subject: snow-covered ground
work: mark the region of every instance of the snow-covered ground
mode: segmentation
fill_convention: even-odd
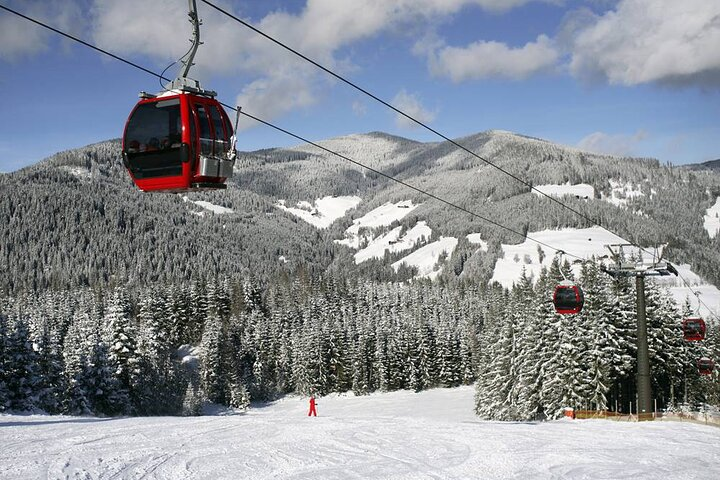
[[[297,203],[297,207],[285,207],[285,200],[280,200],[277,207],[294,215],[309,223],[317,228],[322,229],[329,227],[334,221],[344,216],[348,210],[354,208],[361,202],[361,198],[356,196],[347,196],[335,197],[327,196],[316,200],[313,205],[306,201]]]
[[[230,214],[235,211],[229,208],[213,204],[209,202],[205,201],[191,201],[187,196],[183,196],[182,198],[184,202],[188,202],[196,205],[214,214]],[[190,212],[199,216],[203,216],[207,212],[202,211],[200,212]]]
[[[401,236],[401,231],[402,227],[397,227],[386,234],[378,237],[373,240],[363,249],[358,251],[354,256],[356,265],[372,258],[383,258],[386,251],[393,253],[404,251],[413,248],[417,242],[430,237],[432,233],[432,230],[425,221],[421,221],[408,230]]]
[[[708,208],[704,217],[704,227],[708,233],[711,238],[715,238],[720,231],[720,197],[718,197],[714,206]]]
[[[309,479],[625,479],[681,479],[714,480],[720,477],[720,428],[688,423],[666,422],[631,423],[602,420],[562,420],[544,423],[479,421],[472,413],[474,391],[470,386],[456,389],[439,389],[420,393],[398,392],[361,397],[335,395],[318,399],[318,417],[307,417],[307,398],[291,397],[240,415],[197,417],[159,417],[112,419],[30,416],[0,416],[0,478],[7,480],[84,478],[88,479]]]
[[[644,194],[638,186],[637,188],[630,182],[624,184],[620,181],[610,179],[609,182],[611,186],[611,193],[610,197],[603,196],[603,200],[607,201],[617,206],[626,206],[629,199],[632,199],[637,197],[644,196]]]
[[[470,243],[479,245],[482,252],[487,252],[489,247],[488,243],[482,239],[482,234],[478,233],[472,233],[467,235],[467,238]]]
[[[551,245],[561,247],[569,254],[590,260],[593,255],[597,258],[610,254],[605,245],[613,244],[627,244],[625,240],[600,227],[594,227],[583,229],[566,228],[559,230],[546,230],[528,233],[529,238]],[[505,256],[497,260],[491,281],[496,281],[509,289],[521,276],[524,268],[527,276],[532,276],[537,279],[543,266],[549,267],[557,253],[529,239],[519,245],[501,245]],[[700,293],[701,304],[679,277],[672,276],[664,277],[650,277],[650,281],[657,282],[668,288],[681,307],[688,295],[694,309],[699,308],[699,315],[706,317],[711,316],[720,317],[720,290],[714,286],[706,283],[686,265],[674,265],[682,276],[694,290]],[[574,274],[579,274],[581,265],[573,265]],[[538,246],[542,249],[544,259],[540,261]],[[576,257],[565,256],[564,259],[572,262]],[[626,250],[626,254],[632,253]]]
[[[92,176],[90,171],[86,168],[78,166],[70,166],[64,165],[66,166],[60,166],[59,168],[73,175],[81,180],[89,180]]]
[[[441,255],[446,254],[449,259],[457,245],[458,241],[455,237],[440,237],[440,239],[432,243],[426,245],[416,250],[407,256],[392,264],[392,267],[397,271],[401,265],[413,266],[418,268],[418,273],[415,278],[425,278],[434,279],[441,273],[442,269],[437,265]]]
[[[560,247],[568,254],[590,259],[593,255],[600,257],[610,253],[604,246],[611,244],[623,244],[628,242],[599,226],[583,229],[566,228],[558,230],[545,230],[537,232],[529,232],[528,237],[547,244]],[[526,240],[522,243],[514,245],[503,244],[502,249],[505,256],[497,261],[491,281],[496,281],[505,287],[510,288],[521,276],[524,268],[527,276],[533,276],[537,279],[543,266],[549,267],[556,253],[548,248],[530,240]],[[542,249],[544,258],[541,263],[539,256],[538,248]],[[565,256],[564,259],[572,262],[576,257]]]
[[[539,196],[543,193],[550,196],[561,197],[569,195],[584,199],[594,199],[594,187],[587,184],[580,184],[572,185],[568,183],[564,185],[541,185],[535,186],[533,193]]]
[[[345,232],[346,238],[341,240],[335,240],[335,242],[356,249],[360,248],[361,239],[359,232],[361,228],[375,228],[389,226],[392,222],[403,218],[419,205],[413,205],[412,200],[398,202],[394,204],[388,203],[374,209],[366,214],[362,217],[354,220],[352,225]],[[372,241],[374,237],[362,237],[368,241]]]

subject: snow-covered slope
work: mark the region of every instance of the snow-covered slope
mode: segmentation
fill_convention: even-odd
[[[334,242],[356,249],[360,249],[361,241],[371,241],[375,238],[371,235],[360,235],[360,228],[366,228],[370,229],[388,226],[394,221],[402,219],[419,205],[413,205],[413,201],[402,201],[394,204],[388,203],[374,209],[358,219],[354,220],[352,225],[346,231],[346,238]]]
[[[610,254],[604,245],[627,244],[628,242],[600,227],[593,227],[585,229],[573,229],[549,230],[528,233],[528,237],[546,244],[561,247],[569,254],[575,256],[565,256],[564,259],[572,262],[576,256],[584,259],[599,258]],[[557,253],[545,246],[526,239],[524,243],[512,245],[502,244],[504,256],[496,262],[491,282],[496,281],[505,287],[509,288],[521,277],[523,270],[528,277],[537,279],[543,266],[548,267]],[[650,281],[656,282],[668,288],[679,305],[683,304],[688,296],[693,308],[699,308],[699,313],[704,316],[712,315],[720,318],[720,290],[704,281],[686,265],[675,265],[682,277],[650,277]],[[695,291],[699,292],[703,305],[684,283],[683,279],[689,283]],[[573,265],[574,273],[579,274],[581,265]],[[541,262],[539,250],[543,252]]]
[[[199,206],[205,210],[214,214],[230,214],[235,211],[229,208],[216,205],[206,201],[200,201],[202,200],[194,201],[190,200],[187,196],[183,196],[182,198],[184,202],[188,202]],[[191,212],[200,216],[204,216],[205,212],[201,211],[199,212]]]
[[[708,233],[711,238],[715,238],[720,231],[720,197],[718,197],[715,204],[711,207],[707,209],[707,213],[704,217],[704,227]]]
[[[547,247],[526,239],[523,243],[514,245],[501,245],[505,256],[497,261],[491,281],[496,281],[505,287],[510,288],[521,276],[524,269],[527,276],[538,277],[543,266],[549,267],[556,253]],[[536,232],[529,232],[528,236],[533,239],[551,245],[561,247],[569,254],[578,256],[582,258],[598,257],[609,254],[604,245],[626,243],[628,242],[600,227],[594,227],[583,229],[575,229],[547,230]],[[575,257],[564,257],[571,262]],[[539,248],[543,253],[541,262]]]
[[[401,252],[412,248],[418,243],[431,236],[432,231],[425,221],[420,221],[409,230],[401,234],[402,227],[397,227],[386,234],[373,239],[366,247],[358,251],[354,256],[356,265],[371,258],[383,258],[386,251],[393,253]]]
[[[2,446],[0,450],[0,479],[9,480],[77,478],[90,479],[296,479],[510,479],[685,479],[708,480],[720,478],[720,428],[686,423],[664,422],[627,423],[596,420],[565,420],[543,423],[480,422],[473,414],[473,387],[454,389],[439,389],[419,393],[399,392],[358,397],[338,395],[318,399],[318,417],[307,417],[307,398],[293,397],[238,415],[202,417],[97,418],[0,415]]]
[[[561,197],[568,195],[578,197],[576,198],[590,199],[594,199],[594,187],[587,184],[580,184],[572,185],[568,183],[564,185],[541,185],[535,186],[533,193],[537,195],[543,193],[550,196]]]
[[[617,206],[626,206],[629,199],[637,198],[645,194],[631,183],[622,183],[621,181],[610,179],[609,182],[611,186],[611,193],[610,197],[603,196],[603,199]]]
[[[440,237],[440,239],[424,246],[391,265],[396,271],[404,264],[411,267],[417,267],[418,271],[416,278],[424,278],[435,279],[442,271],[441,267],[438,263],[441,256],[445,254],[449,257],[457,246],[458,240],[453,237]]]
[[[361,198],[356,196],[347,196],[337,197],[327,196],[315,200],[314,205],[307,202],[299,202],[296,207],[285,207],[285,200],[280,200],[276,206],[281,209],[299,217],[303,220],[320,229],[327,228],[336,220],[344,216],[348,210],[354,208],[361,202]]]

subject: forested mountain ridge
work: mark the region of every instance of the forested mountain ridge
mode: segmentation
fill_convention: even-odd
[[[556,258],[533,279],[523,272],[512,290],[489,282],[498,259],[525,237],[500,229],[309,145],[242,153],[227,191],[184,195],[144,194],[135,188],[121,165],[117,140],[58,154],[36,165],[0,177],[0,281],[6,295],[0,295],[0,411],[39,410],[72,414],[197,414],[206,401],[246,408],[250,399],[267,399],[288,393],[369,392],[477,384],[477,412],[481,417],[505,420],[556,418],[567,405],[605,409],[615,405],[626,411],[634,400],[634,282],[612,280],[590,261],[578,272]],[[578,191],[561,200],[626,238],[645,245],[667,244],[666,254],[718,284],[720,239],[705,229],[703,217],[720,194],[720,175],[666,167],[653,160],[600,156],[507,132],[491,131],[459,139],[461,144],[543,191]],[[322,145],[522,233],[590,224],[480,160],[445,143],[419,143],[377,132],[326,140]],[[681,316],[693,313],[689,304],[679,305],[655,282],[648,282],[647,296],[653,391],[661,409],[705,403],[720,405],[717,378],[698,375],[696,361],[703,356],[720,358],[718,330],[711,327],[706,342],[683,342]],[[575,276],[587,294],[582,314],[556,315],[547,296],[562,278]],[[393,268],[401,257],[435,245],[452,245],[451,253],[437,255],[436,281],[397,282],[417,275],[419,267]],[[322,229],[305,220],[322,214],[317,198],[342,197],[351,207]],[[379,212],[390,213],[390,221],[378,222]]]
[[[502,243],[520,243],[523,239],[309,145],[241,153],[227,191],[184,195],[144,194],[134,187],[121,163],[119,141],[109,141],[61,153],[23,170],[0,176],[0,267],[4,272],[0,287],[7,292],[115,284],[138,285],[159,281],[170,282],[252,272],[261,279],[300,269],[313,273],[329,270],[345,275],[369,275],[378,280],[410,278],[413,269],[397,273],[388,266],[408,253],[393,253],[355,266],[351,250],[336,243],[354,220],[386,202],[413,201],[418,207],[406,218],[374,232],[378,235],[399,224],[406,231],[422,219],[433,232],[427,243],[441,236],[458,238],[458,244],[444,264],[442,275],[447,281],[464,274],[488,281]],[[667,257],[687,264],[713,284],[720,285],[720,237],[711,238],[703,227],[703,215],[720,194],[720,175],[707,171],[694,172],[659,164],[656,160],[602,156],[503,131],[487,131],[456,140],[460,144],[533,186],[583,183],[593,187],[594,199],[563,197],[562,201],[628,240],[646,245],[668,244]],[[528,187],[447,142],[422,143],[375,132],[322,141],[321,145],[520,232],[531,232],[549,228],[590,226],[587,221],[547,199],[531,193]],[[319,197],[348,195],[360,197],[360,204],[326,229],[318,229],[277,207],[279,200],[312,202]],[[490,246],[482,259],[473,258],[477,249],[464,236],[477,232]],[[231,209],[232,213],[213,215],[192,201],[202,201]]]
[[[705,169],[717,171],[720,171],[720,159],[712,160],[696,164],[684,165],[683,168],[688,168],[692,170],[701,170]]]

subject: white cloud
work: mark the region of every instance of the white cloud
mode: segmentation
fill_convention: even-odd
[[[720,85],[720,2],[716,0],[621,0],[616,9],[592,18],[581,27],[576,26],[571,46],[572,54],[570,69],[573,75],[583,78],[605,80],[612,84],[631,85],[653,82],[682,85]]]
[[[612,135],[601,132],[595,132],[585,137],[579,141],[577,145],[580,149],[596,153],[613,155],[618,156],[632,156],[636,155],[636,148],[647,136],[646,132],[640,130],[633,135],[619,134]]]
[[[355,115],[359,117],[365,116],[367,112],[367,106],[365,103],[358,101],[354,101],[352,104],[352,110],[354,114]]]
[[[14,61],[22,57],[32,55],[44,51],[47,47],[46,43],[48,38],[48,34],[38,26],[30,26],[27,21],[18,17],[3,13],[0,17],[0,60],[10,61]]]
[[[50,31],[25,19],[3,10],[0,14],[0,60],[12,62],[24,57],[31,56],[46,51],[48,47],[48,43],[53,37]],[[79,6],[71,1],[64,3],[33,0],[22,2],[13,2],[8,6],[18,12],[72,34],[77,34],[79,21],[81,14]]]
[[[198,53],[191,76],[202,80],[214,74],[233,75],[247,83],[240,90],[238,99],[247,112],[269,120],[296,108],[304,108],[315,103],[330,80],[320,71],[303,63],[281,48],[200,2],[198,6],[203,23],[200,36],[205,43]],[[303,9],[297,14],[280,11],[270,13],[256,23],[258,28],[322,64],[341,73],[353,66],[334,57],[339,49],[386,31],[396,31],[404,25],[421,25],[436,22],[470,5],[497,12],[504,11],[535,1],[553,2],[557,0],[392,0],[308,0]],[[190,29],[184,4],[175,0],[123,0],[92,0],[93,33],[96,43],[122,54],[144,54],[156,59],[160,67],[181,56],[189,46]],[[219,6],[236,13],[229,0],[216,0]],[[178,69],[176,65],[167,76],[173,76]]]
[[[429,55],[430,68],[432,73],[438,76],[447,77],[456,82],[492,77],[504,77],[514,79],[524,79],[536,73],[551,69],[558,62],[559,54],[551,41],[546,35],[540,35],[535,42],[530,42],[520,48],[512,48],[503,43],[482,41],[473,43],[464,48],[456,47],[445,47]]]
[[[241,106],[243,110],[265,120],[271,120],[296,109],[306,107],[315,103],[316,97],[312,80],[306,76],[298,75],[282,75],[277,74],[257,79],[243,88],[237,99],[237,105]],[[240,130],[256,126],[257,122],[241,117],[239,125]]]
[[[426,123],[432,122],[436,116],[436,112],[431,112],[424,108],[417,96],[408,93],[403,89],[396,95],[390,103],[395,107],[421,122]],[[396,126],[404,128],[411,128],[418,127],[416,123],[399,114],[396,114]]]

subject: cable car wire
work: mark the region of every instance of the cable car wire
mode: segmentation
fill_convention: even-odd
[[[262,31],[256,27],[207,0],[200,0],[204,3],[274,43],[280,46],[346,84],[366,95],[402,116],[427,130],[490,166],[511,177],[533,191],[564,207],[594,225],[602,227],[598,221],[575,209],[555,198],[538,189],[528,182],[469,149],[444,134],[398,108],[362,87],[289,46]]]
[[[397,183],[463,212],[557,252],[562,252],[566,255],[580,260],[586,264],[591,261],[531,237],[516,230],[417,187],[318,144],[292,132],[227,104],[219,102],[224,106],[243,115],[248,118],[274,129],[375,173]],[[228,15],[262,35],[298,55],[346,83],[347,83],[411,120],[427,128],[467,152],[509,175],[536,191],[540,191],[523,180],[489,162],[478,155],[440,133],[418,121],[356,85],[253,27],[245,22],[217,7],[206,0],[200,0],[210,6]],[[162,80],[170,81],[172,80],[151,70],[83,40],[53,27],[45,23],[23,14],[4,5],[0,4],[0,8],[33,23],[94,50],[158,78]],[[588,217],[547,194],[539,192],[543,195],[588,220],[595,225],[621,237]],[[692,288],[684,277],[678,273],[678,276],[689,290],[695,295],[698,300],[713,316],[717,317],[707,305],[699,298],[699,294]],[[635,244],[632,245],[649,254],[647,249]]]
[[[351,87],[371,98],[409,120],[429,131],[490,166],[509,176],[540,195],[560,205],[596,226],[603,228],[609,232],[621,237],[611,230],[603,226],[599,220],[592,218],[567,204],[535,187],[530,183],[476,153],[423,122],[398,108],[362,87],[279,40],[208,0],[200,0],[205,4],[286,50],[290,52]],[[695,294],[687,281],[678,272],[678,276],[686,286]],[[635,246],[645,253],[650,253],[646,248],[631,242]],[[272,124],[266,124],[274,128]],[[574,255],[568,255],[579,258]],[[707,307],[703,302],[703,306]]]
[[[240,109],[239,113],[251,119],[297,139],[368,170],[456,209],[487,222],[493,225],[555,251],[562,250],[542,241],[533,238],[521,232],[472,211],[445,199],[371,167],[325,147],[302,136],[289,131],[272,123],[250,114]],[[90,48],[136,68],[144,72],[163,80],[171,81],[164,76],[96,46],[41,22],[0,4],[0,8],[12,13]],[[565,254],[580,260],[585,260],[584,257],[565,252]],[[237,108],[221,102],[224,107],[237,112]]]

